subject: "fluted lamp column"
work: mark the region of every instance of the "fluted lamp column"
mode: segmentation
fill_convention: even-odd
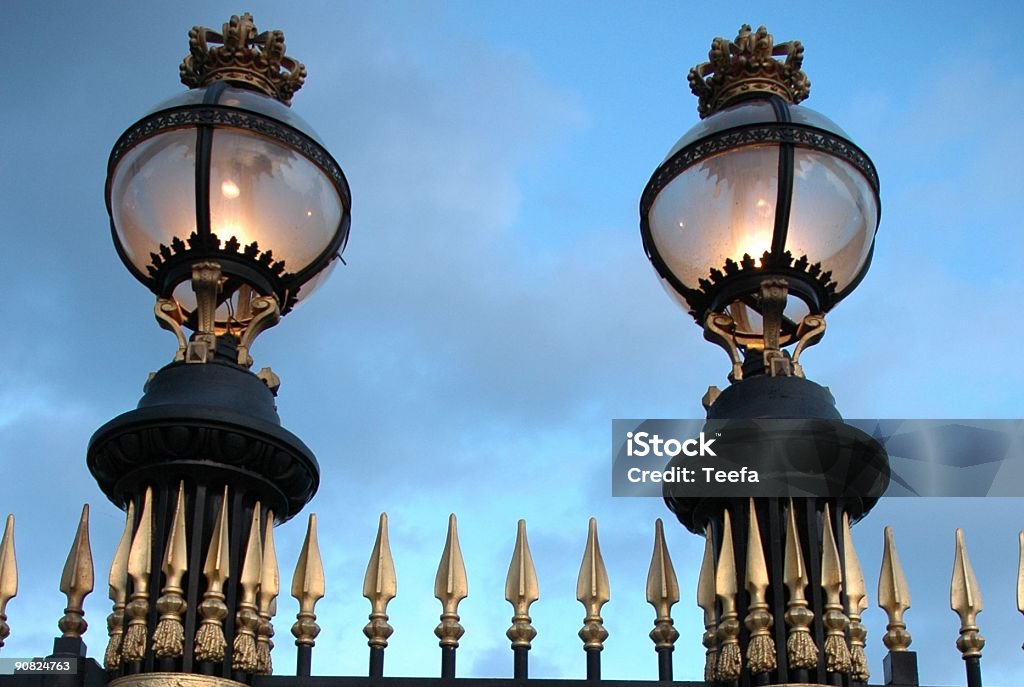
[[[312,294],[339,262],[349,233],[351,197],[344,173],[311,127],[290,109],[291,99],[306,81],[306,67],[287,54],[282,31],[258,31],[250,14],[231,17],[219,30],[196,26],[189,31],[188,53],[178,71],[187,91],[163,103],[123,132],[110,154],[105,194],[113,243],[128,272],[153,293],[156,324],[175,336],[169,363],[150,376],[137,407],[97,429],[88,446],[87,465],[107,498],[130,514],[108,578],[113,610],[104,665],[118,687],[138,687],[155,674],[172,674],[184,685],[197,673],[213,681],[247,682],[272,671],[273,624],[279,580],[271,527],[298,514],[318,490],[320,469],[311,450],[281,425],[274,400],[281,381],[269,367],[252,372],[254,340]],[[299,664],[308,668],[314,590],[303,588]],[[72,608],[66,624],[76,624]]]

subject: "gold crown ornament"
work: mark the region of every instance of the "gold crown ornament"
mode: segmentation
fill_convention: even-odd
[[[702,119],[741,99],[758,94],[774,94],[782,97],[792,104],[797,104],[809,96],[810,82],[802,70],[803,46],[799,41],[789,41],[775,45],[773,37],[763,25],[754,33],[748,25],[743,25],[733,42],[721,37],[713,39],[708,61],[693,67],[687,76],[692,92],[699,98],[698,111]],[[776,56],[785,56],[785,60],[776,60]]]
[[[304,64],[285,55],[284,33],[278,30],[258,33],[250,13],[232,16],[219,33],[207,27],[195,26],[189,31],[190,51],[180,66],[181,82],[191,88],[200,88],[221,80],[252,88],[276,99],[286,105],[290,105],[292,96],[303,85],[307,72]],[[220,44],[210,48],[211,43]]]

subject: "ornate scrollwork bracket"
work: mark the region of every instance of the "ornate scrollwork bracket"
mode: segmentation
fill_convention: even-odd
[[[756,295],[757,309],[761,317],[760,333],[751,327],[742,308],[736,313],[714,311],[709,313],[704,322],[704,339],[723,347],[731,360],[731,369],[728,378],[733,383],[743,380],[744,350],[761,351],[765,374],[773,376],[789,376],[804,377],[804,371],[799,359],[804,350],[818,343],[824,335],[826,327],[824,315],[820,313],[808,314],[802,319],[793,332],[791,323],[785,328],[785,309],[789,295],[788,283],[783,279],[764,279]],[[709,396],[705,398],[705,408],[718,395],[709,390]],[[796,345],[791,354],[783,349],[795,341]]]

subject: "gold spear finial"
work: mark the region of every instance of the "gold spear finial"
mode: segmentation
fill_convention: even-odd
[[[844,512],[842,523],[843,527],[844,561],[843,573],[846,583],[847,614],[850,622],[849,628],[851,661],[851,680],[866,683],[870,675],[864,648],[867,632],[861,621],[861,614],[868,606],[866,587],[862,570],[853,542],[848,513]]]
[[[0,540],[0,647],[4,646],[4,640],[10,635],[10,628],[7,623],[6,608],[8,602],[18,593],[18,577],[14,538],[14,514],[8,514],[5,523],[4,536]]]
[[[258,599],[258,612],[260,620],[258,628],[257,645],[257,673],[262,674],[272,674],[272,665],[271,652],[273,644],[274,629],[271,620],[276,614],[276,601],[280,588],[279,571],[273,535],[274,515],[268,508],[263,540],[262,561]]]
[[[235,671],[247,673],[257,673],[259,666],[256,637],[260,620],[257,605],[257,598],[262,572],[262,546],[260,537],[261,515],[261,503],[257,501],[253,510],[239,583],[241,593],[236,614],[236,632],[233,644],[232,664]]]
[[[955,557],[951,585],[950,597],[951,609],[959,615],[961,622],[960,635],[956,644],[964,659],[979,657],[986,641],[978,632],[977,616],[983,609],[981,593],[968,557],[962,528],[957,528],[955,535],[956,540]]]
[[[788,502],[788,517],[784,569],[784,583],[789,591],[789,598],[784,618],[790,629],[787,641],[787,655],[789,666],[796,669],[812,669],[816,667],[818,659],[818,652],[808,629],[814,618],[814,613],[809,609],[804,591],[809,581],[803,558],[795,510],[792,498]]]
[[[680,600],[680,592],[676,574],[666,544],[662,520],[658,518],[655,523],[654,547],[648,573],[646,589],[646,601],[654,607],[656,615],[654,622],[654,628],[649,635],[657,649],[674,649],[674,645],[680,634],[674,627],[674,622],[671,616],[671,607]]]
[[[837,673],[849,673],[851,669],[851,658],[845,635],[849,621],[843,610],[841,599],[843,578],[840,558],[833,531],[829,504],[826,502],[823,515],[822,534],[822,578],[821,585],[825,595],[824,611],[822,620],[826,628],[826,635],[824,649],[827,671]]]
[[[79,638],[86,632],[88,625],[84,618],[83,602],[85,597],[94,590],[94,570],[88,530],[89,518],[89,505],[84,504],[75,538],[64,567],[60,583],[60,591],[66,596],[67,602],[64,616],[59,620],[58,625],[65,638]]]
[[[770,581],[754,501],[752,497],[749,501],[749,522],[748,527],[745,587],[750,597],[748,612],[744,622],[751,635],[747,650],[747,664],[751,674],[756,675],[776,670],[777,664],[776,648],[770,632],[774,620],[769,610],[766,594]]]
[[[112,560],[108,580],[108,597],[113,603],[112,612],[107,616],[108,643],[104,656],[104,668],[109,671],[117,670],[121,664],[121,643],[124,632],[125,611],[127,595],[128,561],[132,538],[134,519],[134,504],[130,502],[128,506],[124,529]]]
[[[363,581],[363,596],[371,602],[371,612],[368,617],[369,623],[362,629],[368,640],[369,647],[387,648],[388,639],[393,633],[394,629],[388,622],[387,606],[397,595],[397,578],[389,542],[387,514],[382,512],[379,518],[378,531]]]
[[[911,595],[897,552],[892,527],[886,526],[884,530],[884,545],[882,565],[878,587],[878,604],[888,615],[887,631],[883,638],[883,642],[890,652],[898,652],[907,651],[912,642],[912,637],[908,630],[903,615],[911,606]]]
[[[315,514],[310,514],[305,537],[292,579],[291,594],[299,603],[299,611],[291,630],[298,646],[314,646],[321,627],[316,623],[315,604],[325,596],[325,578],[322,560],[317,537],[317,520]]]
[[[203,570],[207,585],[198,610],[202,620],[195,636],[195,656],[197,661],[217,663],[225,659],[226,643],[222,624],[227,616],[228,609],[225,603],[224,585],[229,577],[230,565],[229,555],[230,551],[229,545],[230,539],[228,515],[229,501],[228,487],[225,486],[216,522],[211,537]]]
[[[716,596],[721,605],[722,613],[717,635],[720,642],[720,647],[715,672],[715,679],[721,681],[731,681],[739,678],[742,666],[742,659],[739,644],[740,627],[737,610],[737,575],[730,514],[727,509],[723,513],[724,519],[722,541],[715,576]]]
[[[704,676],[705,682],[710,683],[714,680],[714,670],[716,662],[717,646],[716,597],[714,567],[714,552],[711,532],[709,527],[705,532],[705,543],[703,557],[699,575],[697,591],[697,605],[703,610],[705,631],[702,639],[702,643],[706,650],[706,656]]]
[[[125,611],[128,622],[122,646],[122,661],[127,662],[141,661],[146,653],[147,619],[149,608],[149,580],[151,569],[152,535],[152,487],[147,487],[138,526],[133,537],[128,557],[127,571],[132,583],[133,590]]]
[[[520,646],[530,650],[532,640],[536,637],[538,631],[533,627],[529,611],[531,604],[539,599],[539,583],[527,538],[526,521],[521,518],[517,524],[517,536],[505,583],[505,598],[513,607],[512,624],[506,633],[513,649]]]
[[[181,658],[184,652],[184,628],[181,619],[187,608],[187,604],[183,596],[182,579],[188,567],[188,552],[186,535],[184,485],[184,481],[180,482],[175,509],[167,542],[162,569],[165,579],[163,588],[156,604],[160,617],[152,638],[154,654],[160,658]]]
[[[450,513],[445,545],[436,575],[434,588],[435,596],[442,604],[442,612],[439,625],[435,629],[435,634],[439,639],[439,646],[457,648],[459,639],[465,631],[459,621],[458,608],[461,601],[468,596],[468,581],[458,537],[456,516]]]
[[[577,598],[584,606],[586,610],[583,626],[578,634],[584,644],[585,650],[603,650],[603,643],[609,637],[600,614],[603,605],[610,600],[610,586],[606,568],[600,551],[596,518],[591,517],[588,526],[588,537],[577,582]]]

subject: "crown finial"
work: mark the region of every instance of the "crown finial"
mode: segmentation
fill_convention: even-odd
[[[219,33],[207,27],[195,26],[189,32],[190,53],[183,61],[180,67],[181,82],[191,88],[200,88],[222,80],[258,90],[289,106],[294,93],[302,87],[307,74],[305,65],[285,55],[284,33],[278,30],[258,32],[249,13],[239,16],[232,16]],[[220,44],[211,48],[210,43]]]
[[[699,97],[698,113],[704,118],[751,94],[772,94],[781,96],[794,105],[809,96],[810,82],[802,70],[803,46],[799,41],[789,41],[775,45],[773,36],[762,26],[753,32],[749,25],[744,24],[733,42],[721,37],[713,39],[708,61],[691,68],[688,77],[692,92]],[[775,56],[785,56],[785,60],[776,60]]]

